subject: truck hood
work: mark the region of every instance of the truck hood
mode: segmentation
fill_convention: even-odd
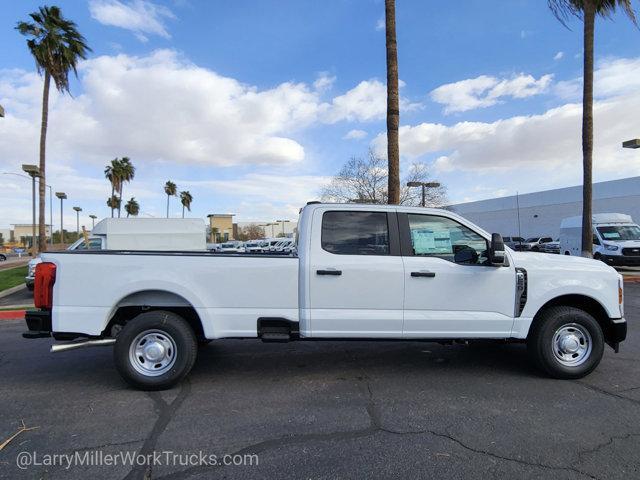
[[[598,272],[618,275],[616,270],[601,261],[582,257],[553,254],[511,251],[511,255],[514,261],[516,267],[521,267],[529,270],[533,269],[540,270],[552,270],[572,272]]]

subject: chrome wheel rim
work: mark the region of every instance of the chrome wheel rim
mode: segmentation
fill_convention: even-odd
[[[590,356],[592,349],[592,339],[587,329],[581,325],[575,323],[571,323],[562,326],[556,330],[552,340],[552,347],[556,360],[564,366],[575,367],[583,364]]]
[[[160,330],[146,330],[137,335],[131,344],[129,352],[129,360],[134,369],[139,373],[146,376],[158,376],[163,374],[170,370],[175,363],[177,354],[175,340],[165,332]]]

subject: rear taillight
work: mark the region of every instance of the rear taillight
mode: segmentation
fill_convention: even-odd
[[[56,265],[53,263],[47,262],[43,262],[36,265],[34,288],[34,304],[36,308],[43,309],[51,309],[52,307],[53,288],[56,277]]]

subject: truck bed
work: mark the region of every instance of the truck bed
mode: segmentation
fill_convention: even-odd
[[[111,251],[71,251],[43,253],[42,260],[56,264],[56,280],[53,293],[52,330],[93,335],[101,335],[118,308],[129,306],[159,305],[167,307],[192,307],[201,319],[205,338],[244,337],[257,337],[257,319],[261,317],[277,317],[298,322],[298,257],[283,255],[245,254],[225,254],[209,252],[179,251]]]

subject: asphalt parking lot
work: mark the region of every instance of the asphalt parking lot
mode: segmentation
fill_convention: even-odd
[[[0,478],[176,478],[387,478],[632,479],[640,476],[640,284],[626,285],[626,307],[630,333],[616,356],[608,347],[599,369],[581,381],[558,381],[543,377],[528,365],[525,346],[491,344],[442,346],[428,342],[303,342],[267,345],[253,340],[224,341],[203,347],[188,380],[172,391],[148,393],[127,389],[113,367],[111,348],[84,349],[53,355],[48,352],[51,339],[23,340],[20,335],[24,328],[21,321],[0,321],[0,444],[22,426],[38,428],[21,433],[0,450]],[[44,462],[47,454],[80,455],[86,462],[120,452],[152,453],[163,452],[154,465],[76,466],[28,466],[24,471],[15,466],[19,452],[36,452],[36,461]],[[248,466],[206,466],[183,455],[202,452],[220,457],[226,454],[257,454]],[[167,462],[164,451],[183,456]]]

